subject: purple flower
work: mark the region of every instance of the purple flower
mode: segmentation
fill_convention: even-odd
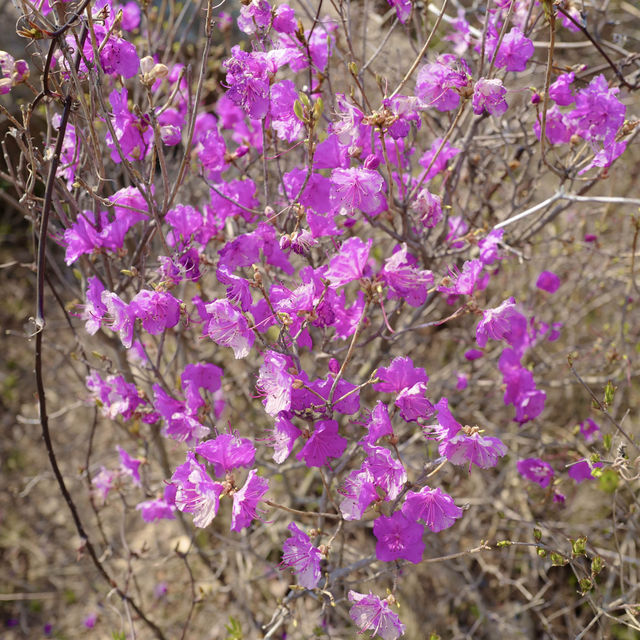
[[[367,426],[368,431],[362,442],[372,445],[385,435],[393,435],[392,425],[390,420],[387,405],[379,400],[371,414]]]
[[[236,359],[246,357],[249,353],[254,341],[255,337],[243,315],[226,300],[217,300],[207,304],[205,308],[207,313],[206,324],[202,333],[213,340],[218,344],[232,348]]]
[[[216,515],[219,507],[219,498],[224,488],[222,484],[213,481],[208,475],[204,466],[196,460],[194,453],[187,452],[187,461],[176,469],[171,479],[172,484],[177,488],[175,499],[176,507],[181,511],[194,514],[194,526],[201,528],[207,527]]]
[[[455,505],[452,497],[438,488],[432,489],[426,485],[418,492],[408,491],[401,512],[410,520],[415,521],[422,520],[434,532],[438,532],[450,527],[454,524],[455,520],[463,516],[463,510]]]
[[[397,393],[406,388],[409,388],[418,382],[422,382],[426,385],[429,379],[424,368],[420,368],[414,367],[412,359],[407,356],[402,357],[397,357],[393,360],[388,368],[380,367],[375,374],[382,381],[377,383],[372,387],[376,391],[390,393]]]
[[[469,463],[469,472],[473,463],[480,468],[489,468],[496,465],[499,457],[505,456],[507,448],[498,438],[492,437],[485,437],[476,432],[469,435],[461,433],[441,443],[439,447],[439,453],[447,458],[452,464],[461,465]]]
[[[442,171],[446,169],[449,161],[460,153],[461,149],[454,147],[446,141],[438,154],[438,151],[443,142],[443,138],[436,138],[433,142],[429,150],[425,152],[418,163],[426,169],[430,168],[424,180],[430,180]]]
[[[568,468],[568,475],[578,484],[586,480],[590,480],[595,479],[591,471],[595,468],[600,468],[604,465],[600,462],[590,463],[588,460],[584,459],[572,464]]]
[[[425,547],[423,540],[424,526],[408,519],[399,511],[395,511],[389,518],[382,515],[374,521],[373,532],[377,540],[376,553],[378,560],[386,562],[401,559],[405,559],[415,564],[420,564]]]
[[[95,625],[97,621],[98,617],[98,613],[97,612],[93,612],[89,614],[84,618],[83,623],[84,627],[88,629],[92,629]]]
[[[539,276],[536,283],[536,287],[549,293],[555,293],[560,286],[561,282],[559,277],[555,273],[548,271],[542,271]]]
[[[274,427],[269,430],[270,435],[264,440],[267,445],[274,447],[274,452],[273,459],[278,464],[282,464],[290,454],[296,441],[302,434],[302,433],[291,421],[284,417],[278,416],[275,421]]]
[[[163,519],[175,519],[175,502],[177,490],[176,486],[172,484],[168,484],[165,488],[163,498],[159,499],[141,502],[136,506],[136,510],[139,510],[144,521],[148,523]]]
[[[372,631],[372,638],[378,634],[383,640],[395,640],[405,633],[405,627],[401,622],[398,616],[391,610],[387,599],[382,600],[371,593],[364,594],[350,590],[347,598],[354,603],[350,610],[350,616],[361,632]]]
[[[135,318],[133,311],[128,304],[124,303],[115,293],[108,291],[104,291],[101,296],[101,301],[106,307],[107,312],[111,319],[110,327],[112,331],[119,333],[123,346],[127,348],[131,347],[133,340],[133,334]]]
[[[495,57],[495,68],[501,68],[506,67],[507,71],[524,71],[527,63],[534,53],[534,46],[532,41],[525,37],[521,30],[514,26],[504,37],[499,50]]]
[[[359,237],[355,236],[346,240],[342,245],[338,254],[331,259],[326,276],[334,287],[338,288],[354,280],[360,279],[363,275],[364,268],[366,264],[373,241],[370,239],[365,243]]]
[[[498,230],[493,230],[484,238],[477,243],[480,250],[480,259],[484,265],[490,265],[499,259],[498,254],[498,245],[504,234],[503,228]]]
[[[574,102],[575,98],[571,89],[570,88],[571,83],[573,83],[575,76],[574,72],[569,72],[571,73],[562,74],[549,86],[549,97],[559,105],[564,106],[568,105]]]
[[[457,108],[460,101],[460,92],[469,86],[472,74],[466,63],[452,54],[443,54],[433,63],[425,65],[419,70],[416,85],[416,96],[423,100],[424,108],[433,107],[440,111],[448,111]]]
[[[287,4],[281,4],[276,8],[272,25],[274,29],[280,33],[286,33],[291,34],[295,32],[297,28],[297,24],[294,10]]]
[[[588,140],[598,139],[609,145],[613,143],[617,132],[624,122],[626,110],[626,106],[618,100],[615,96],[619,89],[615,88],[610,89],[604,75],[599,75],[592,80],[587,88],[578,91],[576,98],[576,107],[569,115],[570,119],[578,128],[579,135]]]
[[[173,327],[179,322],[180,316],[180,303],[170,293],[157,291],[142,290],[131,301],[129,307],[136,317],[142,320],[143,328],[149,333],[153,335],[162,333],[166,329]]]
[[[506,112],[508,107],[505,97],[507,92],[500,79],[493,79],[481,78],[475,83],[472,102],[473,112],[477,115],[481,115],[485,110],[492,115],[500,116]]]
[[[418,382],[411,387],[404,388],[399,392],[394,404],[400,409],[400,414],[405,421],[410,422],[418,420],[420,418],[429,418],[435,411],[433,404],[425,396],[427,385],[423,382]]]
[[[348,442],[345,438],[339,435],[338,430],[338,422],[334,420],[317,421],[314,426],[314,431],[296,457],[297,460],[304,460],[309,467],[322,467],[328,465],[328,458],[340,458],[344,452]]]
[[[399,496],[407,479],[407,475],[404,467],[401,462],[395,460],[387,449],[380,447],[365,445],[365,449],[367,456],[362,468],[367,470],[371,475],[374,485],[384,491],[386,495],[386,500],[393,500]]]
[[[399,249],[389,258],[385,262],[384,266],[380,273],[390,290],[390,298],[402,298],[411,306],[418,307],[425,303],[427,293],[427,289],[433,285],[434,281],[433,274],[429,271],[416,269],[413,265],[415,261],[414,257],[407,254],[407,246],[404,242]]]
[[[268,490],[268,481],[264,478],[258,476],[256,470],[252,468],[243,487],[234,493],[233,500],[231,530],[238,532],[244,528],[248,527],[257,516],[257,504]]]
[[[479,347],[484,348],[489,338],[496,340],[502,340],[511,330],[512,321],[517,313],[515,306],[515,299],[512,297],[502,302],[497,308],[483,311],[483,318],[478,324],[476,330],[476,339]]]
[[[546,462],[538,458],[529,458],[517,461],[517,468],[519,473],[528,480],[539,484],[542,488],[546,488],[551,482],[554,476],[553,468]]]
[[[213,393],[221,389],[221,379],[223,374],[222,369],[210,363],[199,363],[195,364],[188,364],[185,368],[181,376],[182,387],[186,398],[186,406],[190,412],[196,413],[200,407],[204,406],[205,402],[200,393],[201,388]]]
[[[272,351],[266,351],[264,358],[264,363],[260,368],[257,386],[266,396],[265,407],[265,411],[270,415],[275,417],[279,412],[288,410],[291,406],[291,392],[293,380],[293,376],[287,372],[288,363],[285,357]]]
[[[431,194],[427,188],[423,188],[417,195],[415,200],[411,205],[412,210],[419,216],[422,224],[427,228],[433,228],[440,222],[443,216],[442,212],[441,197],[436,195]]]
[[[437,291],[460,295],[471,295],[479,285],[478,279],[484,266],[482,262],[477,260],[465,261],[461,272],[457,267],[450,267],[448,276],[443,279],[442,283],[438,286]]]
[[[406,24],[407,21],[411,13],[412,8],[412,4],[411,0],[387,0],[388,3],[395,8],[398,19],[402,24]]]
[[[590,418],[587,418],[586,420],[580,423],[579,428],[580,433],[584,438],[586,443],[590,443],[597,439],[601,437],[600,428],[596,422]]]
[[[363,514],[371,503],[379,499],[371,472],[366,467],[353,471],[348,475],[339,491],[344,497],[340,504],[340,510],[345,520],[351,521],[361,519]]]
[[[244,110],[247,115],[254,119],[264,118],[267,114],[269,106],[269,79],[268,66],[263,54],[256,52],[243,52],[239,46],[233,46],[232,51],[232,57],[223,62],[223,66],[227,71],[226,81],[228,88],[227,97]]]
[[[305,533],[292,521],[287,528],[293,535],[285,541],[283,545],[283,555],[282,564],[292,568],[297,575],[300,586],[310,589],[316,588],[321,576],[320,565],[322,558],[322,554],[310,541],[309,536]]]
[[[207,461],[213,464],[216,477],[220,477],[236,468],[253,466],[255,459],[255,447],[249,439],[240,437],[234,434],[224,433],[214,438],[201,443],[195,447],[196,453],[207,459]]]
[[[134,483],[139,486],[141,484],[140,481],[139,468],[142,462],[140,459],[133,459],[126,450],[119,446],[117,448],[119,455],[121,467],[124,473],[132,478]]]
[[[101,327],[103,318],[107,312],[107,309],[101,298],[102,292],[106,290],[99,278],[93,276],[87,279],[88,285],[86,295],[86,300],[87,304],[84,305],[81,317],[85,322],[85,329],[90,335],[94,335]]]
[[[386,203],[384,192],[384,180],[380,174],[373,170],[355,167],[346,169],[334,169],[331,174],[331,201],[336,210],[344,209],[347,213],[351,213],[358,208],[366,214],[377,214]]]

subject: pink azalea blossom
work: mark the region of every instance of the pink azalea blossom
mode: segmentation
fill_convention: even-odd
[[[317,586],[321,576],[320,567],[320,563],[322,559],[322,554],[310,541],[309,536],[305,533],[292,521],[287,528],[293,535],[285,541],[283,545],[283,554],[282,565],[292,568],[297,575],[299,585],[308,589],[312,589]]]
[[[246,357],[249,353],[255,339],[254,333],[250,329],[247,321],[242,314],[226,300],[217,300],[206,305],[207,319],[202,333],[221,345],[232,348],[236,359]]]
[[[245,467],[249,467],[253,465],[255,460],[255,448],[251,441],[247,438],[242,438],[234,434],[226,433],[222,433],[214,438],[198,444],[195,449],[197,453],[214,465],[214,472],[217,477],[221,477],[235,468]]]
[[[338,288],[350,282],[361,278],[367,261],[372,244],[371,238],[365,243],[359,237],[355,236],[348,239],[343,243],[339,253],[331,259],[326,276],[334,287]]]
[[[275,417],[279,412],[289,410],[291,403],[291,392],[293,380],[293,376],[287,372],[288,363],[285,357],[272,351],[266,351],[264,358],[265,362],[260,368],[257,386],[265,395],[265,411],[270,415]]]
[[[338,422],[334,420],[316,421],[313,433],[307,441],[296,457],[297,460],[304,460],[309,467],[322,467],[327,465],[329,458],[338,458],[342,456],[347,445],[348,441],[338,433]]]
[[[264,478],[258,476],[256,470],[252,468],[243,487],[233,494],[233,501],[231,527],[231,531],[239,532],[244,528],[248,527],[257,516],[257,504],[268,490],[268,481]]]
[[[377,540],[376,553],[378,560],[385,562],[401,559],[405,559],[415,564],[420,564],[425,547],[423,539],[424,526],[408,519],[398,510],[388,517],[381,515],[374,521],[373,533]]]
[[[528,480],[529,480],[538,484],[543,488],[547,488],[553,479],[554,475],[553,467],[546,462],[538,458],[528,458],[517,461],[517,468],[519,473]]]
[[[347,597],[353,604],[350,610],[350,617],[359,628],[361,633],[372,631],[372,637],[378,635],[384,640],[395,640],[405,633],[406,628],[401,622],[398,616],[391,610],[388,599],[381,599],[370,592],[365,594],[350,590]]]
[[[187,452],[187,461],[178,467],[170,480],[176,487],[175,505],[181,511],[194,514],[194,526],[201,528],[207,527],[216,515],[219,507],[219,499],[224,488],[222,484],[213,481],[208,475],[204,466],[196,460],[195,455],[191,452]]]
[[[463,510],[455,505],[452,497],[438,488],[432,489],[426,485],[418,492],[408,491],[401,512],[410,520],[416,521],[421,520],[434,532],[438,532],[450,527],[454,524],[455,520],[463,516]]]

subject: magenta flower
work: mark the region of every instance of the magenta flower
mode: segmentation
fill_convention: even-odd
[[[503,228],[498,230],[493,230],[477,243],[480,250],[480,259],[484,265],[490,265],[499,259],[498,254],[498,245],[504,234]]]
[[[214,438],[201,443],[196,446],[196,453],[202,456],[209,462],[213,464],[216,477],[220,477],[236,468],[253,466],[255,459],[255,447],[249,439],[240,437],[234,434],[227,433],[223,433]]]
[[[351,213],[358,208],[366,214],[374,214],[379,212],[386,203],[384,192],[384,180],[380,174],[372,170],[354,167],[346,169],[334,169],[331,175],[331,200],[336,210],[344,209],[347,213]]]
[[[222,369],[210,363],[199,363],[195,364],[188,364],[185,368],[181,376],[181,381],[186,400],[186,406],[190,412],[196,413],[200,407],[204,406],[205,402],[200,393],[201,388],[213,394],[221,389],[221,379],[223,374]]]
[[[276,7],[272,25],[274,29],[280,33],[288,33],[290,34],[295,32],[297,28],[297,23],[294,10],[287,4],[283,4]]]
[[[572,464],[568,468],[568,475],[578,484],[586,480],[590,480],[594,479],[592,472],[594,468],[600,468],[604,465],[600,462],[590,463],[588,460],[584,459]]]
[[[559,277],[555,273],[548,271],[542,271],[539,276],[536,283],[536,287],[549,293],[555,293],[560,286],[561,282]]]
[[[418,382],[422,382],[426,385],[429,379],[424,368],[420,368],[414,367],[412,359],[407,356],[402,357],[397,357],[393,360],[388,368],[380,367],[375,374],[381,380],[372,387],[376,391],[390,393],[397,393],[406,388],[409,388]]]
[[[443,138],[436,138],[433,142],[429,150],[427,150],[419,160],[419,164],[426,169],[430,168],[425,178],[426,180],[430,180],[439,173],[447,168],[448,162],[460,153],[461,149],[454,147],[447,142],[445,142],[438,154],[438,151],[443,142]]]
[[[439,447],[439,453],[447,458],[452,464],[461,465],[469,463],[469,472],[473,463],[480,468],[489,468],[496,465],[499,457],[505,456],[507,448],[498,438],[492,437],[483,437],[478,433],[474,433],[467,435],[462,432],[448,440],[442,442]]]
[[[175,501],[176,489],[175,485],[168,484],[165,489],[163,498],[154,500],[144,501],[136,505],[136,510],[139,510],[144,521],[148,523],[163,519],[175,519]]]
[[[415,259],[409,253],[408,257],[406,243],[403,243],[399,249],[389,258],[385,262],[383,269],[380,273],[390,290],[390,298],[402,298],[411,306],[418,307],[425,303],[427,293],[427,289],[433,285],[434,281],[433,275],[430,271],[414,268]]]
[[[309,467],[322,467],[328,465],[328,458],[337,458],[341,457],[347,445],[348,441],[338,433],[338,422],[334,420],[317,421],[314,426],[314,431],[296,457],[297,460],[304,460]]]
[[[442,397],[435,406],[437,413],[437,425],[431,425],[425,428],[425,436],[429,438],[434,437],[439,440],[448,440],[455,436],[462,429],[462,425],[457,422],[450,411],[447,397]]]
[[[553,468],[546,462],[538,458],[529,458],[517,461],[517,470],[522,476],[528,480],[539,484],[542,488],[546,488],[551,482],[554,476]]]
[[[506,67],[507,71],[524,71],[528,60],[533,56],[534,50],[534,46],[532,41],[525,37],[521,30],[514,26],[505,36],[501,44],[500,49],[495,57],[495,68],[501,68]]]
[[[443,218],[441,200],[440,196],[432,194],[427,188],[423,188],[418,193],[415,200],[411,205],[411,209],[418,215],[422,224],[427,228],[434,228]]]
[[[449,274],[437,288],[438,291],[452,294],[463,295],[471,295],[480,284],[478,280],[484,265],[481,261],[477,260],[465,261],[461,272],[456,266],[449,269]]]
[[[293,535],[285,541],[283,545],[283,554],[282,565],[290,567],[297,574],[299,585],[308,589],[312,589],[316,587],[321,577],[320,566],[322,558],[322,554],[310,541],[309,536],[305,533],[292,521],[287,528]]]
[[[549,86],[549,97],[559,105],[564,106],[571,104],[576,100],[570,87],[575,78],[574,72],[564,74],[560,74],[556,80]]]
[[[450,527],[454,524],[455,520],[463,516],[463,510],[455,505],[452,497],[438,488],[432,489],[426,485],[418,492],[408,491],[401,512],[410,520],[416,521],[421,520],[434,532],[438,532]]]
[[[407,475],[404,467],[401,462],[395,460],[389,451],[385,448],[365,445],[367,457],[363,464],[362,469],[366,469],[370,474],[373,480],[374,485],[382,490],[386,495],[386,500],[393,500],[398,497],[402,490],[407,479]]]
[[[600,428],[596,422],[590,418],[587,418],[586,420],[580,423],[579,428],[580,433],[584,438],[587,443],[590,443],[597,439],[601,437]]]
[[[355,470],[348,475],[339,491],[344,497],[339,506],[344,519],[349,521],[356,520],[360,520],[362,516],[371,503],[379,499],[375,486],[373,477],[369,469],[364,466],[361,469]]]
[[[303,434],[291,421],[284,417],[278,416],[275,421],[274,427],[269,430],[270,435],[263,441],[274,448],[273,460],[278,464],[282,464],[290,455],[296,440]]]
[[[435,62],[425,65],[419,70],[416,85],[416,96],[422,100],[425,108],[433,106],[440,111],[449,111],[458,107],[460,100],[460,92],[469,86],[472,74],[465,61],[452,54],[441,54]]]
[[[394,404],[400,409],[400,414],[403,419],[408,422],[416,421],[420,418],[428,418],[433,414],[435,410],[433,405],[425,395],[427,386],[424,382],[418,382],[411,387],[404,388],[399,392]]]
[[[102,292],[106,290],[99,278],[93,276],[87,279],[88,285],[86,295],[86,303],[83,308],[81,317],[85,322],[85,329],[91,335],[95,335],[102,325],[102,320],[107,312],[107,309],[101,298]]]
[[[291,403],[291,392],[293,380],[293,376],[287,372],[288,363],[285,357],[272,351],[266,351],[264,358],[265,362],[260,368],[257,386],[266,396],[265,403],[265,411],[270,415],[275,417],[279,412],[289,410]]]
[[[504,301],[496,308],[483,311],[483,318],[478,324],[476,330],[476,339],[479,347],[485,347],[488,339],[501,340],[511,331],[512,320],[516,316],[515,299],[512,297]]]
[[[359,628],[361,633],[372,631],[372,637],[378,635],[384,640],[394,640],[403,635],[406,629],[397,615],[391,610],[387,599],[382,600],[370,592],[365,594],[350,590],[347,598],[354,603],[350,610],[350,617]]]
[[[216,515],[219,507],[219,498],[224,488],[222,484],[213,481],[207,473],[204,466],[196,460],[194,453],[187,452],[187,461],[178,467],[170,480],[177,488],[175,500],[176,507],[181,511],[194,514],[194,526],[201,528],[207,527]]]
[[[128,304],[124,303],[115,293],[108,291],[104,291],[101,296],[101,301],[106,307],[107,313],[110,317],[110,327],[112,331],[119,333],[123,346],[127,348],[131,347],[133,340],[133,334],[135,318],[133,311]]]
[[[402,24],[406,24],[407,21],[411,13],[412,8],[412,4],[411,0],[387,0],[388,3],[395,8],[397,17]]]
[[[362,442],[372,445],[385,435],[393,435],[392,425],[390,420],[387,405],[380,401],[378,401],[370,416],[367,426],[368,431]]]
[[[121,468],[124,474],[129,475],[132,479],[135,485],[141,485],[140,479],[139,468],[143,460],[131,458],[127,451],[118,445],[117,448],[119,455]]]
[[[180,316],[180,303],[170,293],[157,291],[142,290],[131,301],[129,307],[136,317],[142,320],[143,328],[149,333],[153,335],[162,333],[166,329],[173,327],[179,322]]]
[[[417,522],[413,522],[405,517],[400,511],[396,511],[389,517],[382,515],[374,521],[373,532],[377,540],[376,553],[378,560],[386,562],[401,559],[405,559],[415,564],[420,564],[425,547],[423,540],[424,527]]]
[[[239,46],[233,46],[232,51],[232,57],[223,62],[223,67],[227,70],[226,83],[229,88],[227,92],[227,97],[244,110],[247,115],[254,119],[260,119],[266,117],[269,107],[269,77],[268,66],[263,54],[259,52],[243,52]]]
[[[505,97],[507,92],[500,79],[493,79],[481,78],[475,83],[472,102],[473,112],[477,115],[481,115],[485,110],[492,115],[500,116],[506,112],[508,107]]]
[[[258,476],[256,470],[252,468],[243,487],[234,493],[233,501],[231,527],[231,531],[239,532],[244,528],[248,527],[257,516],[257,504],[268,490],[268,481],[264,478]]]
[[[232,348],[236,359],[247,357],[254,342],[255,337],[243,315],[225,299],[214,301],[206,305],[207,318],[203,333],[220,345]]]
[[[364,268],[366,264],[372,244],[371,238],[365,243],[359,237],[355,236],[346,240],[342,245],[338,254],[331,259],[326,276],[334,287],[338,288],[354,280],[360,279],[363,275]]]

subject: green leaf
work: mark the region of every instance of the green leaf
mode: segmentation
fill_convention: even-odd
[[[228,633],[226,640],[242,640],[244,638],[240,622],[232,616],[230,616],[229,622],[225,627]]]
[[[605,565],[604,561],[599,555],[593,558],[591,565],[591,571],[592,575],[596,576],[601,572]]]
[[[609,494],[614,493],[618,486],[619,482],[619,476],[615,471],[611,469],[607,469],[602,472],[599,478],[599,488],[604,492]]]
[[[552,566],[565,566],[570,561],[562,555],[556,552],[552,552],[550,557]]]
[[[615,394],[616,389],[610,380],[605,387],[604,396],[604,405],[609,406],[612,404]]]
[[[572,552],[574,556],[586,555],[586,548],[587,536],[582,536],[574,540],[571,539]]]
[[[534,538],[536,542],[540,542],[542,538],[542,533],[540,529],[536,528],[534,528],[533,532]]]

